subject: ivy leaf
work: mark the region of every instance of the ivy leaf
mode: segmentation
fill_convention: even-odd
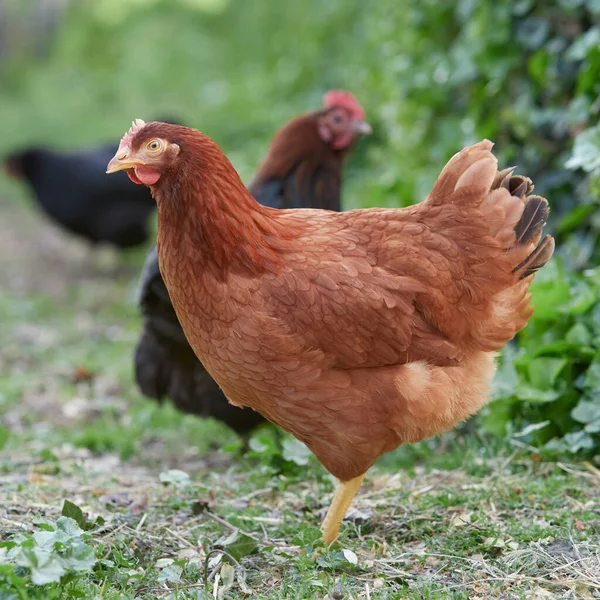
[[[575,408],[571,412],[572,418],[581,423],[590,424],[596,422],[600,423],[600,402],[596,401],[591,401],[581,400]]]
[[[236,530],[224,540],[223,545],[225,549],[235,560],[240,561],[243,557],[252,553],[258,546],[257,542],[252,538],[238,530]]]
[[[600,124],[588,129],[579,134],[576,138],[571,158],[566,162],[565,167],[569,169],[576,169],[580,168],[587,172],[594,172],[600,169]]]
[[[180,583],[183,570],[181,566],[174,564],[170,564],[161,570],[157,577],[158,581],[162,583],[167,581],[173,583]]]
[[[68,517],[74,520],[79,526],[83,530],[93,528],[93,524],[88,523],[88,522],[84,515],[82,510],[76,505],[65,498],[61,512],[62,516]]]
[[[57,531],[64,533],[68,538],[74,538],[79,537],[83,534],[83,530],[79,526],[75,520],[69,517],[61,516],[57,521]]]
[[[582,450],[591,450],[594,446],[594,441],[592,437],[583,431],[578,431],[569,433],[564,436],[564,441],[569,451],[575,454]]]
[[[67,569],[71,571],[89,572],[96,563],[97,561],[93,547],[86,544],[82,541],[71,544],[61,559],[61,564]]]
[[[542,390],[535,388],[535,387],[525,383],[521,383],[516,389],[515,394],[517,398],[523,401],[538,403],[547,403],[556,401],[560,396],[559,392],[555,390]]]
[[[534,359],[529,363],[528,370],[529,378],[533,386],[540,390],[545,390],[553,388],[557,378],[566,365],[568,361],[563,358],[540,357]]]
[[[166,484],[170,484],[177,488],[181,488],[186,487],[190,484],[190,476],[186,472],[177,469],[173,469],[168,471],[160,473],[159,478],[160,482]]]
[[[285,460],[293,462],[300,466],[304,466],[308,464],[311,454],[311,453],[307,446],[295,438],[288,438],[283,441],[283,451],[282,453]]]
[[[51,551],[47,549],[39,547],[22,548],[15,560],[17,565],[27,567],[31,569],[31,576],[32,582],[36,585],[44,585],[48,583],[59,582],[62,576],[66,571],[60,562],[58,556]]]

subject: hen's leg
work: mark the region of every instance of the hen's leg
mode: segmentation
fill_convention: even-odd
[[[329,509],[322,524],[321,529],[325,543],[328,545],[337,537],[341,523],[364,478],[364,474],[359,476],[346,482],[339,482],[331,504]]]

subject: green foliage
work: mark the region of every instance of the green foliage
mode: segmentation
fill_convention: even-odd
[[[40,530],[32,534],[17,534],[8,541],[0,543],[0,584],[18,593],[17,597],[26,598],[26,590],[31,586],[45,586],[49,584],[58,584],[47,588],[52,597],[67,585],[71,586],[80,574],[90,573],[97,561],[94,547],[90,544],[91,536],[85,533],[73,519],[63,516],[55,522],[42,521],[38,523]]]
[[[497,434],[508,432],[521,441],[552,451],[579,453],[600,448],[600,322],[600,305],[597,301],[600,290],[600,269],[590,269],[581,273],[567,274],[559,261],[555,260],[539,273],[533,286],[535,298],[540,300],[528,327],[518,335],[518,345],[509,347],[504,353],[495,381],[493,401],[484,417],[484,425]]]

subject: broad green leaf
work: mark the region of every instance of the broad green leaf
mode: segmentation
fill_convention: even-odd
[[[566,341],[571,344],[575,347],[580,346],[589,346],[592,342],[593,337],[589,329],[585,324],[581,322],[576,322],[573,326],[567,333],[566,337]]]
[[[516,388],[515,394],[519,400],[536,403],[542,403],[553,402],[559,398],[560,396],[559,392],[555,390],[540,390],[528,384],[522,383]]]
[[[190,482],[190,477],[186,472],[177,469],[173,469],[168,471],[160,473],[159,478],[160,482],[173,485],[176,487],[186,487]]]
[[[256,435],[250,438],[249,445],[249,449],[253,452],[260,454],[266,453],[270,454],[274,454],[278,453],[277,445],[274,439],[266,435]]]
[[[507,426],[513,415],[513,407],[516,400],[512,401],[505,398],[501,398],[493,401],[482,411],[481,416],[485,429],[498,437],[502,437],[506,434]]]
[[[32,548],[22,548],[20,552],[15,559],[15,564],[30,568],[31,572],[32,582],[37,585],[43,585],[49,583],[60,581],[61,577],[66,571],[61,564],[58,556],[51,550],[38,547]]]
[[[570,169],[576,169],[580,168],[588,172],[596,171],[600,169],[600,124],[585,130],[576,137],[572,155],[565,166]]]
[[[583,60],[591,49],[597,49],[600,45],[600,28],[596,27],[592,27],[587,31],[575,39],[575,40],[568,50],[566,54],[567,57],[572,60]]]
[[[181,577],[184,569],[180,566],[175,564],[170,564],[163,568],[159,573],[157,578],[159,582],[181,583],[182,580]]]
[[[31,568],[31,576],[32,582],[36,585],[44,585],[48,583],[59,582],[61,578],[65,573],[66,571],[57,558],[53,556],[48,562],[40,566]]]
[[[598,302],[598,296],[597,289],[584,281],[580,281],[571,287],[569,300],[560,306],[560,310],[565,313],[573,315],[580,315],[585,313],[594,305]]]
[[[305,444],[294,438],[288,438],[283,441],[283,455],[284,459],[293,462],[298,465],[301,466],[308,464],[311,454],[311,452]]]
[[[54,523],[49,522],[46,520],[37,520],[39,521],[35,521],[35,525],[36,525],[41,529],[44,531],[56,531],[56,527]]]
[[[591,390],[597,393],[600,393],[600,362],[596,361],[592,362],[586,372],[583,384],[586,390]]]
[[[512,396],[518,383],[519,379],[517,372],[514,366],[515,351],[512,345],[506,347],[500,359],[499,364],[492,382],[492,398],[506,398]]]
[[[72,518],[79,526],[83,530],[87,529],[88,524],[86,519],[81,509],[76,505],[65,498],[61,512],[63,516]]]
[[[533,295],[532,303],[535,309],[532,319],[535,321],[551,321],[556,320],[560,313],[560,307],[565,304],[570,300],[570,288],[569,283],[562,277],[556,280],[540,282],[538,285],[532,285],[531,288]],[[551,260],[540,272],[541,273],[553,263]]]
[[[598,433],[600,433],[600,418],[599,418],[594,421],[587,423],[584,428],[584,431],[589,434]]]
[[[589,401],[581,400],[577,406],[571,411],[572,418],[581,423],[588,424],[600,419],[600,400]]]
[[[559,355],[565,355],[571,358],[579,358],[588,360],[594,357],[597,351],[594,348],[577,344],[570,341],[564,341],[538,345],[534,342],[540,342],[538,337],[533,342],[532,347],[527,349],[531,353],[530,358],[541,356],[550,355],[554,356]]]
[[[36,545],[42,548],[47,548],[52,549],[55,543],[62,540],[66,538],[63,533],[58,531],[40,531],[33,534],[33,540],[35,541]]]
[[[558,233],[564,234],[569,232],[581,225],[586,223],[589,218],[594,212],[598,210],[598,204],[586,204],[584,205],[574,207],[572,211],[562,217],[556,227]]]
[[[65,554],[61,556],[61,562],[69,571],[82,571],[86,572],[90,571],[97,561],[95,554],[94,548],[82,541],[71,544]]]
[[[292,544],[304,547],[307,546],[311,546],[323,539],[322,538],[322,533],[320,529],[316,527],[306,527],[301,529],[293,536],[292,540]]]
[[[542,390],[549,391],[554,385],[556,379],[567,364],[567,360],[562,358],[558,358],[540,357],[533,360],[529,363],[528,370],[529,378],[533,387]]]
[[[83,530],[79,526],[75,520],[69,517],[61,516],[57,521],[57,531],[62,532],[67,536],[71,538],[79,537],[83,534]]]
[[[225,549],[232,557],[238,561],[245,556],[251,554],[258,546],[257,542],[252,538],[236,529],[223,543]]]
[[[577,453],[582,450],[591,450],[594,446],[594,441],[591,436],[582,431],[569,433],[564,436],[564,441],[569,451],[573,453]]]

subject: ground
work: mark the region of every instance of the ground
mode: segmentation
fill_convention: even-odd
[[[135,305],[136,279],[143,252],[121,260],[110,254],[100,256],[54,227],[23,201],[0,199],[0,532],[0,598],[293,598],[536,599],[600,598],[600,472],[592,464],[544,463],[529,447],[479,438],[476,427],[385,456],[368,474],[341,532],[339,543],[326,550],[318,539],[318,525],[331,498],[334,483],[301,445],[285,437],[282,452],[271,428],[258,433],[245,456],[236,437],[220,424],[179,415],[171,408],[140,398],[132,378],[132,353],[141,324]]]

